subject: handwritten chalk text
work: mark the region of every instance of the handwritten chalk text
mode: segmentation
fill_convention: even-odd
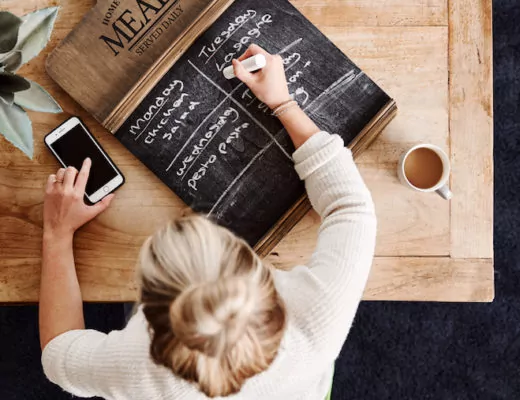
[[[205,149],[211,141],[221,130],[225,126],[231,116],[233,118],[230,122],[236,122],[239,117],[237,110],[232,107],[228,107],[222,115],[218,116],[217,121],[209,127],[207,131],[200,140],[193,145],[191,153],[182,160],[182,166],[177,170],[176,174],[183,177],[187,172],[198,157]]]
[[[216,67],[218,71],[222,71],[226,66],[230,64],[232,60],[242,53],[245,49],[251,42],[254,39],[258,39],[261,34],[260,29],[263,25],[273,23],[271,14],[266,14],[262,16],[261,20],[256,23],[256,28],[250,30],[247,35],[240,38],[238,42],[233,45],[233,51],[229,53],[224,56],[224,62],[220,64],[216,62]]]
[[[229,23],[228,28],[213,40],[210,46],[204,45],[198,57],[202,57],[203,56],[209,58],[216,52],[217,52],[224,43],[239,29],[247,22],[255,17],[257,13],[255,10],[249,10],[244,14],[236,17],[234,21]]]
[[[153,104],[149,106],[149,107],[142,117],[137,119],[135,123],[131,125],[129,130],[132,135],[137,136],[141,135],[143,131],[162,108],[166,103],[171,93],[176,89],[182,92],[184,88],[184,83],[179,80],[174,80],[168,87],[163,90],[160,96],[156,97]]]

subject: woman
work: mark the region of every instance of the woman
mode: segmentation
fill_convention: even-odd
[[[109,399],[203,399],[209,397],[229,397],[235,399],[324,399],[330,387],[334,363],[350,328],[367,280],[374,251],[376,222],[372,200],[347,149],[339,137],[320,131],[307,115],[290,98],[282,61],[253,44],[240,59],[263,53],[269,61],[264,69],[254,74],[246,72],[237,61],[233,62],[236,76],[246,84],[258,98],[275,111],[294,143],[296,150],[293,156],[296,170],[305,183],[311,203],[323,219],[316,249],[307,266],[298,266],[288,272],[276,270],[264,264],[245,242],[201,217],[184,218],[174,221],[148,239],[141,250],[139,267],[140,307],[125,329],[107,334],[85,329],[82,311],[82,299],[74,267],[72,240],[75,231],[109,206],[112,196],[91,208],[82,201],[90,165],[87,159],[80,171],[60,169],[47,183],[44,208],[43,258],[40,303],[40,333],[43,367],[48,378],[69,392],[82,397],[100,396]]]

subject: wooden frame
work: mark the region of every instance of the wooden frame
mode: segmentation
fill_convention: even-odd
[[[112,111],[102,122],[102,125],[106,127],[109,131],[114,132],[119,128],[130,115],[135,108],[171,67],[206,29],[221,16],[235,0],[212,0],[200,15],[170,46],[163,54],[163,56],[156,61]]]

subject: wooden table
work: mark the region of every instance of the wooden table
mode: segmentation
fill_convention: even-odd
[[[379,222],[376,257],[364,299],[371,300],[492,301],[494,294],[493,263],[493,184],[492,23],[491,0],[478,1],[460,0],[292,0],[296,6],[397,101],[401,112],[373,146],[358,159],[362,173],[374,196]],[[44,52],[21,69],[20,73],[46,87],[67,112],[60,115],[32,113],[35,141],[35,158],[31,161],[4,140],[0,139],[0,302],[36,302],[38,298],[42,225],[42,188],[48,175],[59,166],[43,145],[43,136],[71,115],[80,115],[127,177],[127,182],[108,211],[77,233],[75,244],[76,264],[84,298],[88,301],[112,301],[133,300],[136,295],[134,272],[139,248],[144,239],[169,218],[177,216],[185,207],[179,199],[107,132],[88,115],[45,74],[44,59],[94,4],[94,0],[2,0],[1,7],[20,15],[35,9],[58,4],[62,6],[50,44]],[[449,203],[434,195],[415,193],[399,184],[396,175],[397,159],[406,149],[419,142],[434,143],[446,149],[453,163],[451,183],[455,198]],[[315,242],[319,218],[311,211],[266,259],[283,269],[307,261]]]

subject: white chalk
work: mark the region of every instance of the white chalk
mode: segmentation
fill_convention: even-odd
[[[258,54],[251,57],[241,62],[242,66],[249,72],[253,72],[258,70],[266,66],[266,57],[262,54]],[[233,65],[227,67],[222,71],[226,79],[231,79],[235,77]]]

